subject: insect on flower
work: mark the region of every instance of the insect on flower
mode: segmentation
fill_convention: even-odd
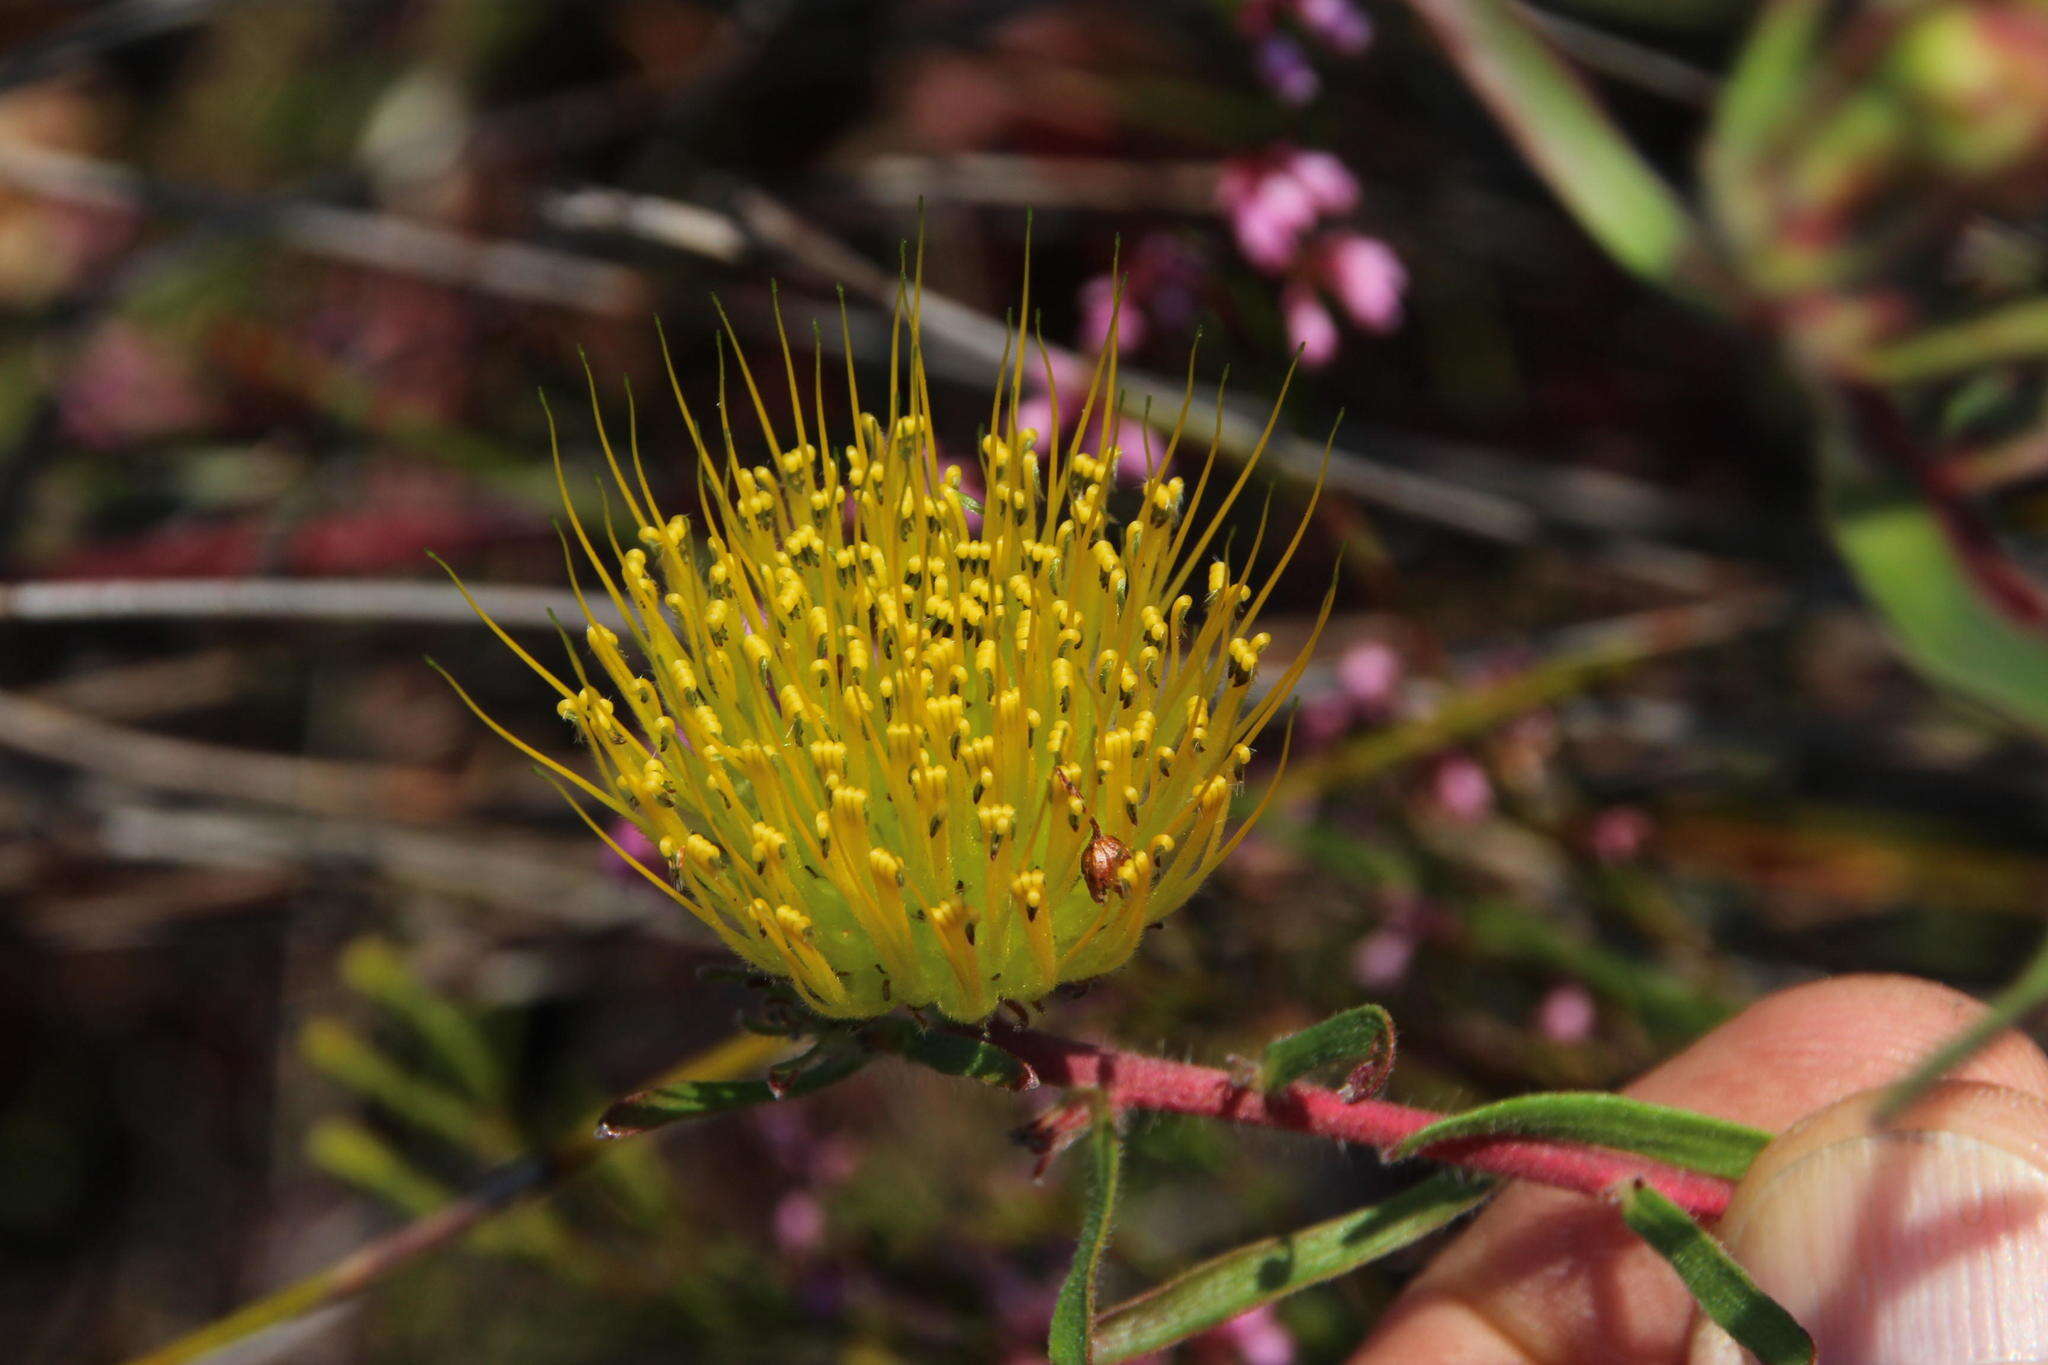
[[[722,374],[716,452],[669,372],[697,460],[701,526],[657,506],[634,439],[629,477],[598,418],[598,433],[619,499],[637,526],[630,546],[570,515],[574,538],[628,639],[586,610],[584,646],[561,677],[491,622],[500,639],[558,693],[558,711],[588,745],[590,776],[551,760],[479,710],[489,726],[577,792],[644,831],[670,872],[641,871],[755,969],[786,978],[813,1010],[847,1019],[930,1005],[963,1022],[1122,965],[1147,926],[1180,906],[1245,833],[1228,815],[1257,736],[1292,691],[1308,650],[1262,695],[1251,684],[1270,637],[1249,628],[1301,540],[1307,516],[1256,590],[1223,558],[1205,558],[1266,445],[1262,439],[1204,519],[1190,513],[1219,475],[1214,439],[1191,491],[1167,469],[1186,425],[1188,400],[1120,526],[1110,516],[1117,449],[1046,448],[1017,419],[1029,339],[1021,326],[1004,360],[979,458],[986,503],[977,510],[937,455],[921,343],[921,283],[912,277],[898,291],[885,410],[864,412],[849,357],[850,431],[827,433],[821,364],[807,397],[785,332],[780,343],[791,411],[779,427],[743,358],[738,370],[765,445],[751,464],[731,429]],[[1115,442],[1116,346],[1097,365],[1076,431],[1101,407]]]

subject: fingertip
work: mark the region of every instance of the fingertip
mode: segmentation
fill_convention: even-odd
[[[1979,1082],[1944,1082],[1887,1123],[1875,1117],[1884,1092],[1875,1089],[1844,1100],[1801,1122],[1765,1149],[1739,1187],[1719,1230],[1724,1244],[1757,1282],[1811,1332],[1821,1357],[1878,1365],[2037,1359],[2048,1349],[2048,1303],[2037,1287],[2048,1280],[2048,1105],[2037,1095]],[[1688,1359],[1695,1365],[1741,1359],[1727,1335],[1703,1320],[1696,1325]]]
[[[1756,1003],[1629,1088],[1636,1097],[1686,1106],[1775,1130],[1846,1096],[1896,1080],[1942,1043],[1980,1019],[1985,1006],[1968,995],[1937,983],[1899,975],[1860,974],[1829,978],[1786,989]],[[2032,1095],[2048,1097],[2048,1057],[2023,1035],[2007,1030],[1957,1069],[1952,1078],[2004,1086]]]

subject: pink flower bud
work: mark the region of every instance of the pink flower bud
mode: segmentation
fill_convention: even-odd
[[[1117,303],[1115,278],[1106,274],[1093,277],[1082,285],[1079,296],[1082,317],[1078,339],[1085,350],[1098,351],[1107,344],[1113,319],[1116,326],[1119,353],[1129,353],[1142,344],[1147,330],[1145,315],[1128,292],[1119,307]]]
[[[1261,41],[1254,53],[1254,65],[1262,81],[1283,103],[1296,107],[1307,105],[1320,91],[1321,81],[1299,43],[1285,34],[1276,34]]]
[[[1641,810],[1631,807],[1614,807],[1598,813],[1593,819],[1587,831],[1587,844],[1596,860],[1610,865],[1634,860],[1642,854],[1654,832],[1650,818]]]
[[[1383,333],[1392,330],[1400,321],[1407,276],[1404,266],[1384,242],[1355,233],[1344,233],[1327,240],[1320,253],[1320,274],[1357,327]]]
[[[1597,1022],[1597,1006],[1585,987],[1574,981],[1554,986],[1542,999],[1536,1008],[1534,1021],[1536,1029],[1547,1040],[1560,1043],[1578,1043],[1590,1037]]]
[[[1493,809],[1492,784],[1484,769],[1474,760],[1464,755],[1449,755],[1438,763],[1431,779],[1431,797],[1443,816],[1457,823],[1474,823],[1486,817]]]
[[[1351,960],[1352,979],[1367,990],[1383,990],[1396,984],[1406,975],[1418,945],[1418,935],[1412,928],[1396,925],[1389,925],[1375,930],[1360,940],[1353,949]]]
[[[1373,35],[1371,21],[1349,0],[1295,0],[1295,15],[1302,28],[1319,42],[1340,55],[1355,56],[1363,52],[1370,43]]]
[[[1403,666],[1400,654],[1384,642],[1370,641],[1351,647],[1339,658],[1336,668],[1339,685],[1354,702],[1371,712],[1382,714],[1392,709],[1402,678]]]
[[[773,1237],[779,1251],[788,1256],[800,1257],[815,1253],[823,1244],[826,1228],[825,1212],[818,1200],[810,1193],[799,1190],[784,1196],[775,1207],[772,1217]]]
[[[1285,176],[1302,186],[1315,210],[1325,215],[1344,214],[1355,208],[1360,201],[1360,188],[1356,179],[1336,156],[1322,151],[1288,149],[1280,157],[1280,167]]]
[[[1302,364],[1310,368],[1321,368],[1337,354],[1339,339],[1335,321],[1314,290],[1297,281],[1287,285],[1282,294],[1282,306],[1290,343],[1299,350]]]
[[[1270,1303],[1251,1310],[1214,1329],[1216,1335],[1233,1346],[1242,1365],[1292,1365],[1296,1358],[1295,1343]]]

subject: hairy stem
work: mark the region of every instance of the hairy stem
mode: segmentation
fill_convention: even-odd
[[[1221,1069],[1131,1053],[1022,1030],[998,1029],[994,1041],[1030,1065],[1042,1083],[1059,1087],[1100,1089],[1118,1109],[1184,1114],[1289,1131],[1386,1149],[1445,1116],[1434,1112],[1378,1100],[1343,1101],[1334,1090],[1296,1083],[1268,1095]],[[1442,1164],[1598,1195],[1619,1182],[1639,1177],[1694,1216],[1711,1220],[1725,1211],[1733,1186],[1729,1181],[1627,1155],[1566,1143],[1509,1137],[1466,1138],[1429,1147],[1420,1155]]]

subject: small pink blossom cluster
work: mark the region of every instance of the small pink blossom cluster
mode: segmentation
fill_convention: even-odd
[[[1141,239],[1129,257],[1120,305],[1117,296],[1117,280],[1113,272],[1094,276],[1082,285],[1079,296],[1082,317],[1078,340],[1086,350],[1099,351],[1108,344],[1111,321],[1115,318],[1119,353],[1130,353],[1144,344],[1155,328],[1170,332],[1188,328],[1197,316],[1206,267],[1198,250],[1181,236],[1152,232]]]
[[[1349,0],[1246,0],[1237,11],[1238,31],[1255,43],[1253,61],[1262,81],[1283,102],[1298,107],[1309,103],[1321,90],[1321,80],[1311,62],[1302,38],[1339,56],[1357,56],[1370,44],[1373,32],[1369,18]]]
[[[1284,277],[1281,300],[1288,333],[1306,365],[1317,368],[1333,359],[1339,347],[1338,323],[1324,299],[1331,295],[1356,327],[1376,333],[1390,332],[1400,321],[1407,273],[1385,242],[1328,221],[1355,210],[1361,197],[1357,181],[1334,155],[1282,145],[1225,163],[1216,194],[1244,257],[1263,272]]]

